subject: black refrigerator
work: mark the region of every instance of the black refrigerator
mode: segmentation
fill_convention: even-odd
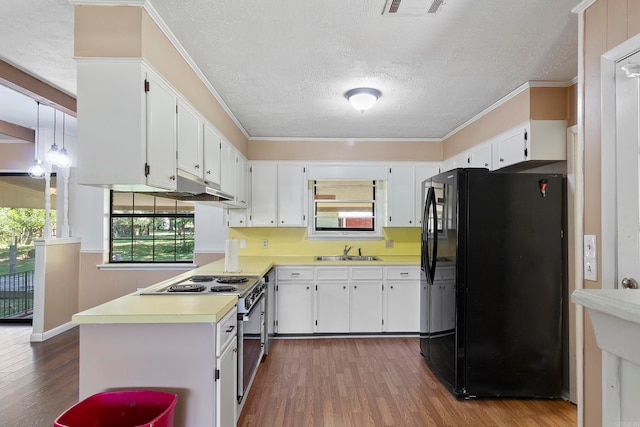
[[[421,352],[428,366],[445,386],[458,398],[485,397],[517,397],[550,398],[561,397],[563,384],[562,335],[563,243],[562,217],[564,184],[561,175],[497,172],[491,172],[485,169],[457,169],[434,176],[423,183],[424,207],[422,225],[421,260],[421,313],[420,342]]]

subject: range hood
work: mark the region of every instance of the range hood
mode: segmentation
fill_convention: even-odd
[[[220,186],[216,184],[203,182],[203,180],[182,171],[178,170],[176,181],[176,191],[144,193],[147,194],[152,194],[159,197],[185,201],[208,201],[231,202],[235,201],[235,197],[220,190]]]

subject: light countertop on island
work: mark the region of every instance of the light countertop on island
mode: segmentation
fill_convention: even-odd
[[[203,295],[140,295],[141,290],[75,314],[72,318],[73,322],[79,324],[120,323],[204,323],[217,322],[237,304],[237,296]],[[219,260],[186,272],[146,288],[145,291],[167,286],[195,275],[235,275],[264,276],[272,268],[279,265],[340,266],[368,266],[419,265],[419,256],[402,255],[380,256],[378,261],[316,261],[313,255],[302,256],[239,256],[238,272],[224,272],[224,260]]]

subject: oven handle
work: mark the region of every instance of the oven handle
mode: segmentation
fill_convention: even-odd
[[[249,319],[252,315],[254,311],[260,304],[264,299],[265,298],[265,294],[263,291],[257,301],[255,301],[248,313],[238,314],[238,320],[245,322],[249,321]]]

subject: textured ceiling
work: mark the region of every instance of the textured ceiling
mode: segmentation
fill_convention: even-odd
[[[249,137],[305,138],[441,138],[527,81],[570,82],[577,74],[578,17],[570,11],[580,0],[447,0],[436,14],[405,16],[382,15],[385,0],[180,0],[151,0],[150,4],[156,10],[227,105]],[[3,24],[0,28],[0,57],[71,94],[75,94],[76,88],[73,54],[73,6],[66,0],[3,0],[0,5]],[[372,86],[382,91],[382,97],[371,110],[361,113],[350,107],[344,97],[345,91],[358,86]]]

